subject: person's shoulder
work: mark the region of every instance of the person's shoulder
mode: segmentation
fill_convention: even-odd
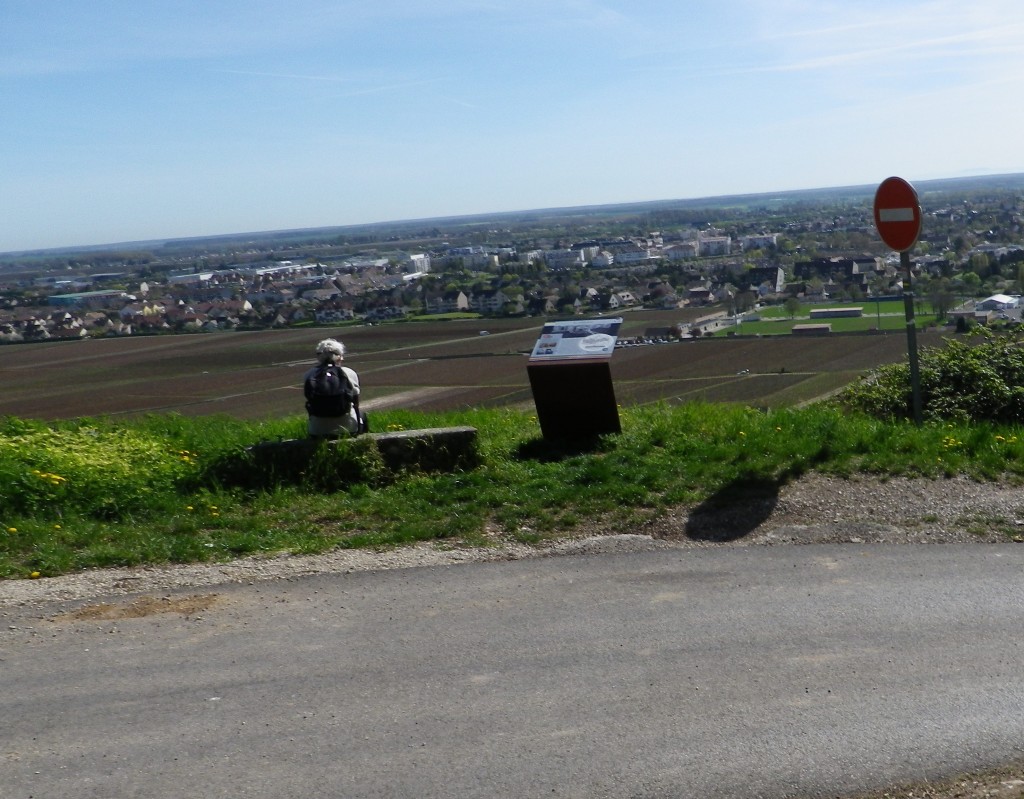
[[[358,375],[354,370],[346,366],[342,366],[341,368],[344,373],[351,383],[356,387],[358,387],[359,380]]]

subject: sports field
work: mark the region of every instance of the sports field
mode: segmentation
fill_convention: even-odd
[[[47,419],[173,411],[189,415],[225,414],[251,420],[304,413],[300,379],[312,361],[314,343],[328,335],[343,339],[349,351],[346,363],[360,373],[365,409],[397,407],[435,411],[485,406],[533,407],[526,362],[544,322],[540,318],[403,323],[342,328],[296,329],[0,345],[0,415]],[[701,400],[742,403],[766,407],[792,405],[827,394],[876,365],[906,359],[906,336],[877,334],[803,338],[788,336],[690,340],[617,349],[610,363],[617,401],[623,405]],[[682,320],[681,312],[637,312],[625,314],[620,337],[632,337]],[[939,334],[925,333],[918,337],[922,346],[941,342]]]

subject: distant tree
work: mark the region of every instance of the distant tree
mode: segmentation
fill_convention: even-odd
[[[735,305],[737,312],[743,312],[752,309],[754,306],[756,301],[755,294],[749,291],[744,291],[737,294],[735,298]]]
[[[801,311],[802,305],[798,298],[790,296],[785,300],[784,305],[785,310],[791,319],[795,318],[796,314]]]
[[[960,280],[966,290],[971,293],[976,293],[981,286],[982,282],[981,278],[975,273],[971,271],[966,271],[960,275]]]
[[[976,274],[979,278],[984,279],[990,276],[991,272],[991,265],[988,254],[983,253],[977,253],[971,257],[969,263],[971,271]]]
[[[951,289],[947,280],[943,279],[932,281],[927,288],[926,295],[929,302],[938,320],[944,320],[948,312],[952,307],[955,302],[955,296]]]

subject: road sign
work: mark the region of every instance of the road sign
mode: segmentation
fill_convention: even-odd
[[[916,191],[910,183],[900,177],[890,177],[881,183],[876,192],[874,204],[874,218],[876,227],[884,243],[896,251],[903,252],[910,250],[917,241],[921,227],[921,209]]]
[[[900,177],[890,177],[881,183],[876,192],[874,204],[874,219],[881,238],[892,249],[900,252],[900,263],[904,271],[903,294],[907,327],[908,351],[914,420],[919,427],[922,423],[922,399],[916,339],[916,323],[914,316],[911,262],[909,251],[917,241],[921,227],[921,210],[917,194],[912,185]]]

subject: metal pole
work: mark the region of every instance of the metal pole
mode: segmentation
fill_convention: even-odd
[[[914,314],[914,294],[912,288],[912,280],[910,256],[909,251],[905,250],[900,253],[901,266],[904,270],[903,289],[908,347],[908,353],[912,394],[913,419],[917,426],[921,426],[923,421],[919,365],[916,338],[916,324]]]

